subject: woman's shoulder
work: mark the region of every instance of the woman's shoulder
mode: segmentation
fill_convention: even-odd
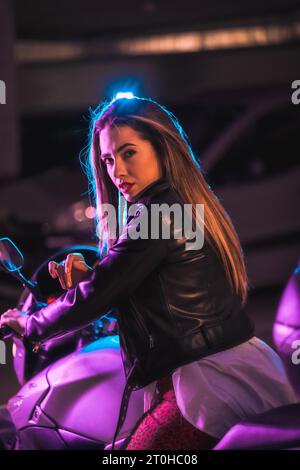
[[[162,188],[162,190],[154,194],[150,194],[148,197],[143,200],[142,200],[138,202],[142,202],[147,206],[153,204],[166,204],[171,205],[177,203],[181,205],[183,204],[183,202],[177,191],[170,186],[169,186]]]

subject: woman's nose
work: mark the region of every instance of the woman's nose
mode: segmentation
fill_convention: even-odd
[[[113,172],[114,179],[115,178],[120,178],[127,174],[126,165],[121,158],[116,158],[115,161]]]

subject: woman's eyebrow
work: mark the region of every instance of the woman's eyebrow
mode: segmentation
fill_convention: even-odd
[[[129,143],[125,143],[118,147],[117,152],[118,153],[124,148],[129,145],[137,146],[135,144],[131,143],[127,142]],[[101,155],[101,159],[103,159],[110,156],[110,154],[106,154],[108,153]]]

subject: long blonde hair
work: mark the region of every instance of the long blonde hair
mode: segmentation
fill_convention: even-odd
[[[193,223],[197,218],[195,204],[203,204],[205,211],[204,231],[206,240],[214,247],[222,263],[231,288],[240,296],[243,304],[247,301],[248,282],[243,252],[237,234],[227,213],[205,179],[200,166],[192,150],[189,139],[173,113],[168,110],[162,105],[149,98],[135,97],[131,99],[123,98],[100,104],[92,113],[90,132],[90,138],[85,169],[89,178],[90,186],[90,192],[93,196],[93,201],[97,209],[96,225],[104,216],[101,204],[112,203],[117,210],[118,216],[117,224],[120,223],[119,193],[108,175],[105,165],[100,157],[101,153],[99,139],[100,132],[106,125],[113,126],[119,126],[126,125],[132,127],[144,139],[150,141],[156,151],[161,163],[163,175],[185,204],[192,204]],[[107,224],[103,237],[99,241],[99,253],[106,253],[115,240]]]

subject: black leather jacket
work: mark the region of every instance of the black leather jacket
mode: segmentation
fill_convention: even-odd
[[[217,255],[207,241],[202,248],[197,250],[186,250],[184,237],[178,239],[174,238],[174,224],[170,218],[171,235],[170,239],[134,239],[126,237],[127,229],[137,221],[132,215],[127,220],[125,228],[117,241],[95,269],[90,277],[49,305],[30,316],[27,322],[25,336],[28,340],[37,342],[66,330],[78,328],[93,321],[113,306],[117,309],[120,334],[121,351],[127,383],[122,405],[123,411],[128,400],[128,389],[135,390],[146,385],[183,365],[213,353],[230,348],[247,340],[254,335],[254,325],[246,315],[239,297],[231,290],[226,278],[224,270]],[[147,218],[150,226],[150,204],[175,203],[183,204],[179,196],[163,177],[141,191],[132,202],[138,204],[140,210],[149,209]],[[122,411],[119,424],[126,418]]]

